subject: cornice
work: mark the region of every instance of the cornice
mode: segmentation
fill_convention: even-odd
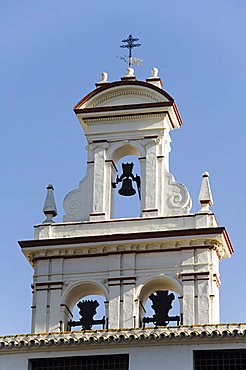
[[[234,324],[202,325],[152,328],[138,329],[124,329],[88,331],[60,332],[33,334],[25,334],[5,336],[0,337],[0,351],[15,351],[23,349],[26,351],[33,350],[47,350],[47,346],[51,350],[55,350],[58,346],[62,349],[65,347],[83,346],[90,345],[103,346],[103,344],[112,345],[137,345],[140,341],[142,345],[145,341],[149,345],[156,345],[160,344],[164,345],[181,344],[203,344],[215,342],[239,342],[241,343],[246,341],[246,323],[236,323]]]

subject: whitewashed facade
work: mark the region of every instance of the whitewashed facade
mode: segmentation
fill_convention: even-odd
[[[199,199],[201,207],[197,213],[190,213],[191,201],[188,190],[169,173],[170,131],[180,128],[182,122],[173,98],[162,89],[162,83],[155,68],[151,77],[144,81],[137,81],[131,68],[120,81],[109,83],[105,73],[95,89],[79,102],[74,110],[85,132],[87,140],[87,172],[77,189],[71,191],[64,199],[64,218],[62,223],[56,223],[52,220],[57,213],[53,194],[53,187],[49,184],[44,210],[46,217],[44,223],[35,226],[34,239],[19,242],[24,254],[34,268],[33,287],[32,323],[31,334],[20,336],[9,336],[0,338],[0,369],[33,370],[31,359],[121,354],[129,355],[128,369],[193,369],[194,354],[198,350],[244,348],[245,325],[220,325],[219,310],[219,290],[220,286],[219,265],[221,259],[230,257],[233,251],[226,229],[218,225],[215,216],[211,211],[212,197],[208,174],[203,174]],[[140,163],[141,191],[140,216],[135,218],[113,219],[114,201],[117,190],[112,187],[117,173],[117,162],[127,155],[137,156]],[[177,327],[143,328],[144,307],[150,294],[159,290],[170,290],[178,296],[181,325]],[[73,309],[77,302],[89,295],[99,295],[104,297],[104,310],[107,321],[107,329],[86,331],[71,331],[68,325],[73,318]]]

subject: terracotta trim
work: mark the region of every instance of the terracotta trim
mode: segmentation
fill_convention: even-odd
[[[186,279],[182,279],[182,282],[189,281],[195,281],[193,282],[198,281],[208,281],[211,279],[207,278],[197,278],[197,280],[194,276],[194,278]]]
[[[148,136],[144,136],[144,139],[154,139],[158,138],[158,135],[150,135]]]
[[[40,246],[55,245],[77,244],[92,243],[100,242],[121,241],[126,240],[130,242],[131,240],[150,239],[162,239],[176,237],[191,236],[204,235],[223,234],[227,243],[228,248],[231,253],[234,252],[227,233],[225,227],[212,227],[210,228],[188,229],[178,230],[174,230],[147,232],[127,233],[117,234],[92,236],[78,237],[71,237],[50,239],[28,240],[20,241],[18,242],[21,248],[27,248]],[[105,213],[93,213],[90,215],[102,215]],[[204,246],[204,250],[209,247]],[[53,256],[48,258],[54,258]]]
[[[108,286],[120,286],[122,284],[118,283],[108,283]]]
[[[183,282],[190,281],[195,281],[195,279],[193,278],[189,279],[185,279],[181,281]]]
[[[219,288],[221,284],[221,282],[218,275],[216,274],[218,273],[214,273],[213,276],[213,280],[216,284]]]
[[[136,81],[136,76],[123,76],[122,78],[121,76],[121,81]]]
[[[150,82],[154,81],[157,82],[155,81],[161,82],[161,78],[159,77],[155,77],[157,78],[149,77],[151,78],[147,78],[146,81],[146,82]]]
[[[203,275],[207,276],[210,275],[210,272],[193,272],[189,273],[180,273],[181,276],[205,276]]]
[[[92,142],[96,144],[99,143],[108,143],[108,140],[93,140]]]
[[[98,216],[105,215],[105,212],[93,212],[89,215],[92,216]]]
[[[56,281],[49,281],[47,282],[38,282],[34,283],[34,286],[38,286],[51,285],[60,285],[58,284],[62,285],[65,283],[62,281],[54,282]]]
[[[74,110],[76,109],[90,99],[103,91],[110,89],[114,87],[125,86],[140,86],[145,87],[151,90],[153,90],[157,92],[167,98],[169,101],[174,102],[174,100],[168,93],[161,89],[155,86],[143,81],[117,81],[115,82],[109,83],[95,89],[88,94],[83,98],[75,105]]]
[[[139,109],[139,110],[152,108],[156,108],[173,107],[174,103],[172,102],[155,102],[151,103],[147,103],[133,104],[122,105],[108,106],[89,108],[81,108],[83,109],[77,108],[73,111],[77,114],[98,113],[97,112],[101,113],[106,112],[110,112],[126,110],[135,110]],[[150,112],[146,113],[144,112],[140,114],[146,114],[157,113],[155,112]],[[139,114],[139,112],[133,112],[132,115]]]
[[[130,279],[136,280],[136,277],[134,276],[121,276],[117,277],[110,277],[107,279],[108,281],[119,280],[132,280]]]

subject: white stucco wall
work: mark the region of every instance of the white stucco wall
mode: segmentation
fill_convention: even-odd
[[[110,345],[101,347],[101,345],[76,349],[75,348],[67,349],[62,348],[55,350],[51,350],[48,346],[44,352],[44,348],[37,351],[28,349],[20,351],[13,351],[17,353],[0,353],[0,370],[28,370],[29,359],[42,358],[63,357],[78,356],[120,354],[129,354],[129,370],[180,370],[193,370],[193,350],[207,350],[234,349],[245,348],[245,343],[231,340],[230,343],[212,343],[212,342],[205,344],[177,344],[173,345],[161,344],[156,345],[145,343],[126,345],[115,345],[113,349]]]

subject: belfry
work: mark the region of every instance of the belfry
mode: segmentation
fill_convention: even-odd
[[[41,224],[35,226],[34,239],[19,242],[25,256],[33,267],[33,293],[31,334],[1,337],[0,369],[36,370],[81,369],[155,370],[166,369],[235,369],[240,370],[246,367],[215,367],[211,361],[211,352],[224,354],[225,350],[245,356],[245,350],[239,351],[245,341],[245,324],[220,324],[219,290],[220,286],[219,264],[222,259],[231,257],[233,249],[225,227],[219,226],[210,208],[213,202],[208,173],[203,172],[198,204],[194,205],[195,213],[191,212],[191,199],[187,188],[169,172],[169,156],[171,148],[170,132],[182,127],[182,120],[173,98],[163,90],[157,68],[153,68],[150,76],[144,81],[138,81],[131,65],[119,81],[109,82],[105,71],[94,90],[81,99],[74,109],[86,137],[87,170],[77,187],[65,195],[63,222],[54,222],[57,214],[53,186],[49,184],[43,210],[46,218]],[[137,217],[115,218],[115,198],[137,196],[140,212]]]
[[[182,122],[174,100],[161,87],[162,83],[156,68],[152,70],[152,76],[145,81],[137,81],[132,68],[128,68],[127,73],[119,82],[108,83],[103,73],[102,81],[96,84],[97,88],[79,102],[74,110],[85,132],[87,140],[87,170],[77,189],[68,193],[64,200],[64,223],[55,223],[51,217],[35,227],[35,240],[20,242],[25,255],[34,267],[33,298],[33,319],[32,328],[34,332],[66,331],[72,316],[73,305],[83,297],[96,294],[104,297],[105,305],[104,311],[108,329],[137,328],[142,327],[145,310],[145,304],[150,295],[160,290],[170,290],[177,294],[180,322],[185,325],[219,323],[219,260],[231,256],[232,248],[225,228],[219,227],[209,207],[212,201],[208,175],[204,174],[200,198],[201,210],[194,214],[190,213],[191,201],[188,191],[184,185],[176,181],[169,171],[170,131],[180,128]],[[118,182],[122,183],[123,194],[127,190],[126,181],[134,192],[134,181],[138,182],[141,202],[139,218],[113,219],[114,198],[118,196],[116,186]],[[123,164],[123,176],[117,175],[119,159],[133,155],[140,163],[140,176],[133,176],[133,164]],[[51,185],[48,191],[44,212],[51,211],[51,215],[57,214]]]

